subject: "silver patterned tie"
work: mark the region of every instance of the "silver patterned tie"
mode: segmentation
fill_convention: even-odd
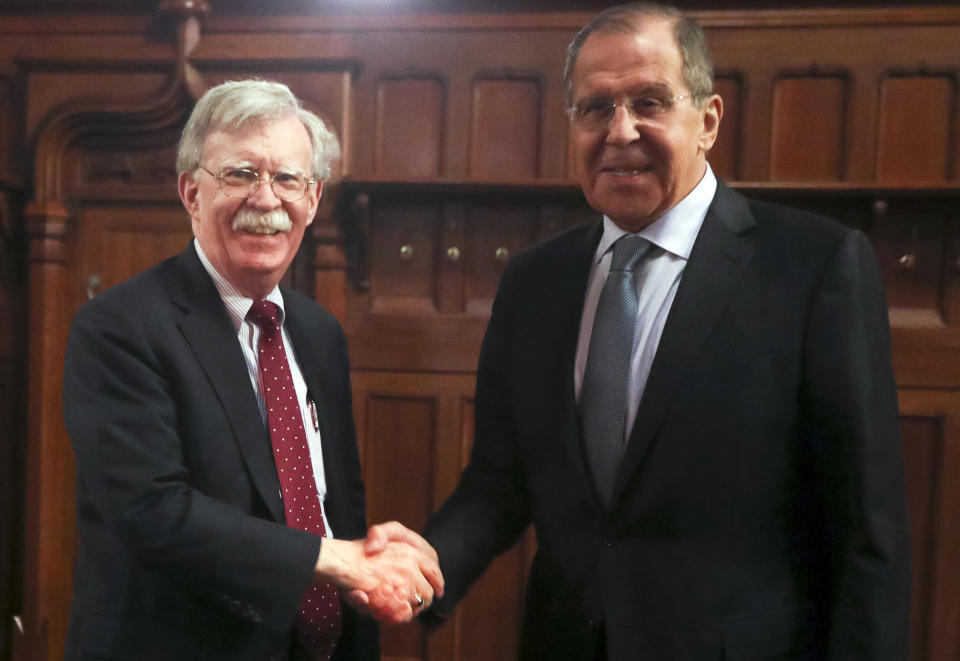
[[[610,505],[616,472],[625,449],[626,404],[633,345],[637,324],[638,300],[633,269],[649,250],[651,245],[645,238],[628,235],[615,241],[609,274],[599,299],[589,346],[581,394],[581,404],[585,449],[597,490],[604,504]]]

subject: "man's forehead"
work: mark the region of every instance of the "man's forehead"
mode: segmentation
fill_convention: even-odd
[[[583,44],[572,77],[575,88],[586,84],[591,87],[598,86],[628,87],[633,91],[641,91],[646,87],[654,88],[660,86],[671,87],[682,83],[682,57],[674,39],[672,25],[659,19],[656,24],[649,22],[642,25],[640,30],[634,31],[611,30],[594,33]]]
[[[624,27],[610,28],[594,32],[584,41],[577,59],[574,74],[581,69],[581,64],[595,66],[612,66],[624,63],[624,58],[628,58],[635,63],[650,61],[667,61],[682,62],[682,57],[675,36],[673,22],[657,18],[637,22],[634,30]]]
[[[238,124],[222,124],[213,126],[209,132],[207,138],[218,134],[222,139],[240,141],[248,138],[262,136],[277,129],[284,129],[296,132],[298,126],[305,139],[309,137],[302,123],[295,115],[289,115],[276,118],[250,119]]]
[[[204,151],[228,154],[238,157],[246,156],[253,157],[310,158],[311,146],[309,135],[299,120],[295,116],[254,122],[247,122],[238,126],[221,126],[210,132],[204,140]],[[280,134],[284,139],[277,139]]]

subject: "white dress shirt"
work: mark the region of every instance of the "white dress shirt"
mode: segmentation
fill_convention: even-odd
[[[637,325],[632,352],[630,378],[626,413],[625,440],[629,438],[664,326],[692,248],[717,188],[717,181],[708,163],[704,175],[696,187],[674,207],[637,233],[654,245],[634,270],[639,305]],[[597,305],[609,272],[614,242],[627,233],[606,216],[603,220],[603,232],[589,273],[575,361],[575,394],[579,405],[584,374]]]
[[[217,272],[204,253],[198,242],[194,238],[194,245],[201,262],[213,281],[235,327],[265,428],[267,424],[266,408],[262,393],[257,349],[261,331],[258,325],[247,319],[247,315],[254,301],[240,293],[233,285]],[[284,346],[302,416],[318,494],[322,505],[326,494],[325,478],[320,433],[314,426],[306,384],[285,325],[285,313],[282,294],[276,286],[265,298],[279,307],[278,313]],[[327,537],[334,537],[324,508],[322,508]]]

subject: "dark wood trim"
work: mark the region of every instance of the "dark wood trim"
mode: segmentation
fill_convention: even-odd
[[[282,7],[273,14],[260,16],[218,15],[216,7],[203,24],[206,36],[223,32],[306,32],[336,30],[441,30],[456,29],[525,30],[562,29],[577,30],[597,12],[577,10],[543,13],[502,11],[497,13],[435,13],[347,11],[321,12],[306,15],[284,12]],[[693,10],[689,12],[707,28],[793,27],[856,27],[889,25],[908,26],[960,24],[960,8],[945,6],[905,7],[774,9]],[[0,33],[66,35],[147,32],[155,21],[154,17],[136,13],[106,14],[76,14],[67,10],[69,3],[65,4],[50,16],[6,15],[0,26]],[[0,16],[11,11],[0,6]]]
[[[558,194],[581,195],[580,187],[575,181],[553,179],[511,180],[442,179],[417,180],[389,178],[370,178],[358,179],[346,178],[341,182],[344,192],[355,191],[390,193],[401,192],[466,194],[487,192],[493,190],[515,194]],[[944,183],[905,182],[896,186],[872,185],[849,182],[775,182],[731,181],[726,184],[744,194],[764,194],[790,196],[802,196],[899,197],[949,197],[960,196],[960,184]]]

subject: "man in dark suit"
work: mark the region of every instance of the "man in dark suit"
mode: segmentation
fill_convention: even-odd
[[[494,556],[510,547],[531,521],[539,547],[529,574],[519,657],[529,660],[697,661],[723,659],[901,661],[906,658],[908,591],[907,531],[897,406],[884,293],[870,245],[862,233],[810,214],[745,199],[717,181],[706,161],[722,116],[722,100],[712,92],[712,69],[703,31],[670,7],[633,4],[608,10],[586,25],[569,47],[566,74],[573,157],[585,196],[604,220],[557,236],[514,258],[503,275],[479,359],[474,452],[458,486],[427,526],[425,536],[438,551],[447,589],[428,616],[447,613]],[[374,527],[368,548],[392,535]]]
[[[358,591],[383,616],[394,621],[411,618],[443,586],[432,550],[410,533],[415,546],[397,543],[380,555],[365,556],[357,538],[365,534],[365,501],[353,423],[347,354],[342,331],[334,317],[303,295],[277,287],[314,216],[337,144],[318,117],[302,108],[286,86],[260,80],[217,85],[198,102],[182,136],[177,162],[180,196],[191,218],[195,240],[183,253],[96,297],[76,314],[70,336],[64,375],[64,417],[76,453],[79,547],[66,658],[134,660],[343,659],[372,661],[379,658],[376,624],[340,602],[338,589]]]

